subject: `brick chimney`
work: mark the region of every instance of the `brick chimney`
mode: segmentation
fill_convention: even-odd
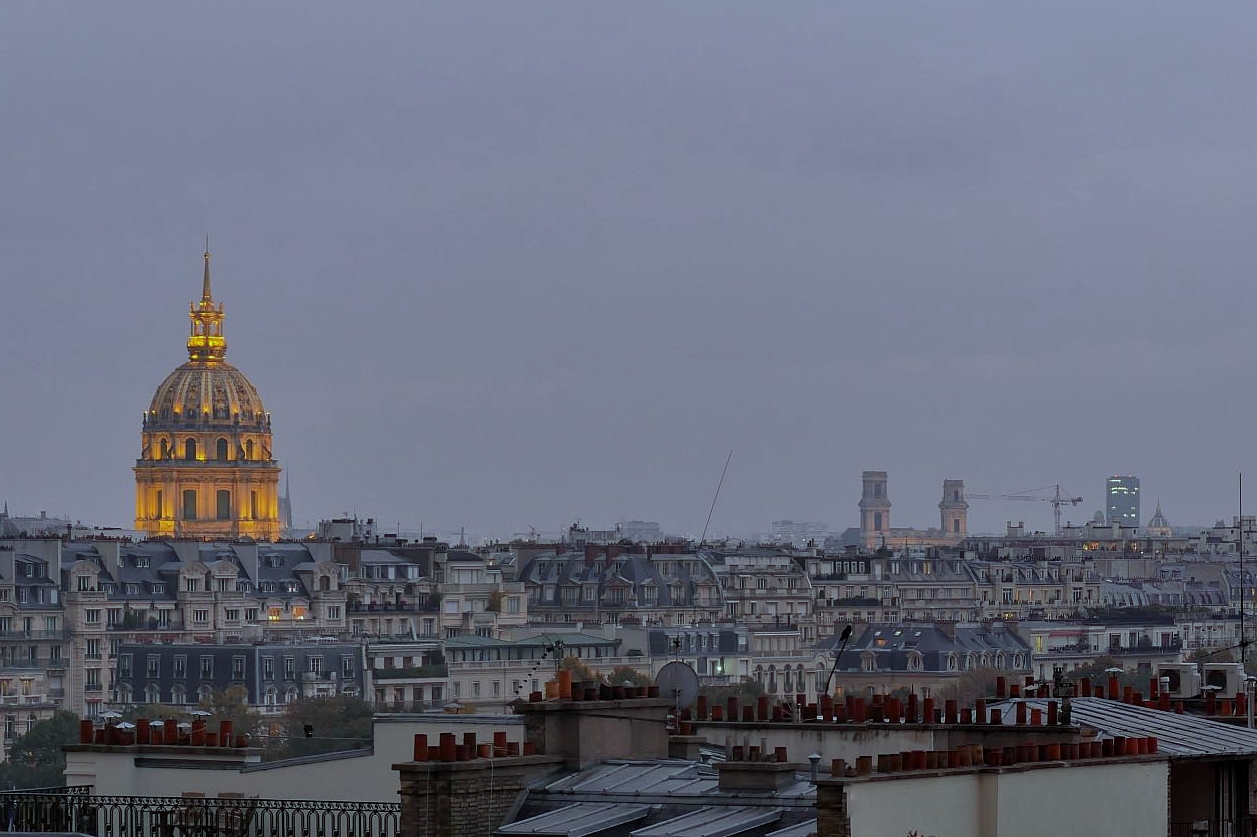
[[[477,837],[492,833],[503,824],[530,783],[560,767],[558,759],[536,756],[518,756],[501,758],[477,758],[461,761],[415,761],[393,765],[400,775],[401,814],[399,832],[400,837]]]
[[[659,697],[612,700],[550,700],[516,704],[514,710],[525,717],[526,730],[525,739],[538,753],[562,758],[567,769],[580,770],[609,758],[642,759],[661,759],[670,757],[666,718],[675,705],[671,699]]]
[[[514,811],[531,784],[560,770],[581,770],[608,758],[666,759],[670,748],[665,719],[675,703],[669,698],[645,697],[606,700],[557,698],[514,704],[514,712],[524,716],[526,729],[522,754],[495,733],[494,744],[476,742],[474,734],[465,734],[461,746],[453,734],[442,734],[440,744],[429,747],[427,735],[416,735],[414,761],[392,765],[400,773],[401,817],[399,837],[482,837],[495,832]],[[573,684],[573,695],[586,696],[585,684]]]

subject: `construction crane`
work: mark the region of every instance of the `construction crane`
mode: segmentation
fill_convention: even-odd
[[[1083,497],[1063,495],[1060,484],[1055,484],[1017,493],[995,495],[965,492],[964,499],[1003,500],[1049,502],[1053,506],[1055,529],[1055,534],[1059,536],[1062,532],[1061,521],[1061,506],[1066,505],[1076,506],[1083,501]],[[1042,496],[1035,493],[1054,489],[1054,494],[1050,496]]]

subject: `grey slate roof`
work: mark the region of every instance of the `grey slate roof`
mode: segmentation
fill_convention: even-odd
[[[857,671],[861,669],[861,655],[869,651],[876,655],[878,669],[884,671],[909,671],[908,659],[915,653],[922,655],[921,671],[949,671],[948,656],[954,653],[958,655],[1004,653],[1004,667],[1014,668],[1013,655],[1020,653],[1022,657],[1022,670],[1030,666],[1030,647],[1017,632],[1003,625],[955,625],[953,636],[936,624],[907,622],[898,624],[872,624],[859,636],[850,641],[839,665],[838,671]],[[841,644],[836,634],[822,641],[817,648],[836,652]]]

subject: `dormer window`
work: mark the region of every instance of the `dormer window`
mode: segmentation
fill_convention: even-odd
[[[134,556],[134,564],[136,568],[142,569],[146,569],[150,566],[148,556]]]

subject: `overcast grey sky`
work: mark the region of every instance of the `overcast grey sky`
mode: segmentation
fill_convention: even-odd
[[[1056,483],[1086,498],[1074,521],[1100,508],[1107,473],[1141,475],[1147,519],[1158,496],[1172,524],[1206,524],[1235,513],[1236,472],[1251,470],[1257,511],[1254,423],[1257,6],[1238,3],[338,3],[0,3],[1,493],[16,513],[45,509],[93,523],[131,525],[141,414],[162,378],[185,358],[186,304],[198,294],[204,233],[210,233],[216,295],[227,305],[228,358],[254,380],[274,418],[277,454],[290,472],[299,521],[354,511],[392,523],[496,533],[653,518],[672,531],[700,531],[726,454],[735,451],[711,531],[750,533],[782,517],[855,525],[861,469],[889,470],[894,525],[934,525],[944,477],[996,494]],[[1009,517],[1047,529],[1050,505],[973,502],[970,529],[998,530]]]

